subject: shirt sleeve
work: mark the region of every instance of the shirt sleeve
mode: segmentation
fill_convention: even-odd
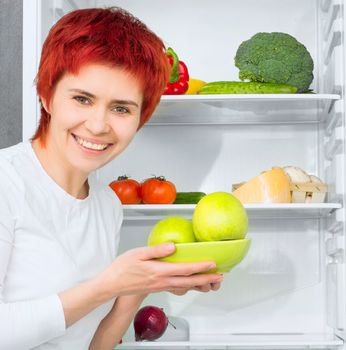
[[[47,297],[38,299],[11,303],[0,303],[0,329],[1,333],[0,342],[0,349],[22,350],[31,349],[56,337],[63,335],[65,331],[65,323],[62,305],[58,295],[52,295]]]
[[[52,295],[39,299],[7,303],[4,297],[4,290],[6,282],[6,275],[11,259],[11,253],[14,248],[15,235],[16,212],[15,207],[19,205],[15,197],[15,193],[11,193],[11,181],[3,182],[4,173],[9,172],[8,168],[4,169],[0,166],[1,177],[0,182],[0,283],[0,349],[22,350],[26,349],[30,349],[58,336],[64,334],[66,328],[63,308],[60,299],[57,295]]]

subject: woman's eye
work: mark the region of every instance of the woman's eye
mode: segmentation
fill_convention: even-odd
[[[78,102],[85,105],[91,104],[91,102],[89,98],[82,96],[75,96],[74,99]]]
[[[112,109],[112,110],[118,113],[128,113],[129,111],[129,109],[125,107],[119,106],[117,106]]]

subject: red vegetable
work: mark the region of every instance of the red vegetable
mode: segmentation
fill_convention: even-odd
[[[172,48],[168,48],[166,54],[171,65],[172,69],[169,83],[167,85],[164,92],[164,95],[175,95],[184,94],[188,89],[189,74],[187,67],[184,62],[180,61],[177,55]]]
[[[145,306],[138,311],[135,316],[134,321],[135,337],[136,341],[140,341],[147,340],[152,341],[157,339],[163,335],[168,325],[168,319],[166,315],[162,309],[158,307],[154,306]]]
[[[125,176],[119,176],[117,180],[111,182],[109,185],[119,198],[122,204],[139,204],[141,201],[141,187],[140,183],[135,180],[131,179],[124,175]]]
[[[171,204],[175,201],[176,197],[176,189],[175,185],[171,182],[166,180],[163,176],[158,176],[160,177],[155,177],[147,179],[143,182],[141,186],[141,190],[142,202],[145,204]]]

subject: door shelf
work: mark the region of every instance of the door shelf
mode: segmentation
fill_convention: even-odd
[[[315,203],[311,204],[297,203],[287,203],[283,204],[246,204],[245,207],[250,218],[258,219],[263,218],[319,218],[328,216],[334,211],[343,207],[338,203]],[[124,213],[124,220],[157,220],[164,217],[177,215],[184,217],[191,218],[195,207],[195,205],[189,204],[155,205],[139,204],[137,205],[123,205]]]
[[[340,99],[340,96],[336,94],[229,94],[225,95],[221,94],[219,95],[166,95],[162,96],[160,103],[147,125],[160,125],[193,124],[203,125],[214,124],[283,124],[318,123],[323,121],[323,117],[335,101]]]
[[[159,340],[152,342],[125,342],[116,348],[123,349],[161,349],[237,349],[241,348],[252,349],[300,349],[304,348],[315,349],[324,349],[337,347],[343,345],[343,341],[334,335],[320,334],[234,334],[192,335],[189,341],[176,341],[164,342]]]

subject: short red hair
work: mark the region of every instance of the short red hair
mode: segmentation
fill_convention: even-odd
[[[143,102],[139,128],[148,121],[159,102],[170,75],[170,67],[165,52],[165,47],[161,39],[155,34],[141,21],[121,8],[113,7],[104,9],[100,8],[84,9],[73,11],[62,17],[51,29],[43,45],[40,63],[36,80],[38,96],[49,104],[55,87],[60,78],[66,73],[77,74],[81,67],[89,63],[100,63],[123,68],[138,78],[143,87]],[[39,139],[44,146],[50,121],[50,116],[43,107],[41,101],[41,116],[38,128],[32,139]]]

